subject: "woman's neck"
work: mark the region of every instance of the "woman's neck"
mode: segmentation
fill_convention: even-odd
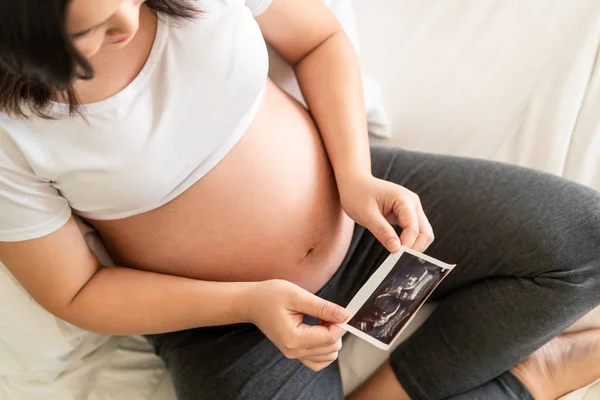
[[[143,6],[140,12],[140,24],[138,32],[128,45],[122,49],[112,51],[108,48],[101,51],[89,60],[96,74],[92,80],[77,80],[74,85],[74,89],[81,104],[87,104],[97,102],[113,96],[121,91],[131,83],[138,75],[144,66],[147,60],[155,40],[158,20],[157,15],[147,7]]]

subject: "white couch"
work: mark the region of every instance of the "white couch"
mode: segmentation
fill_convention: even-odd
[[[437,152],[449,153],[507,161],[545,170],[600,189],[600,59],[600,1],[590,0],[353,0],[360,30],[361,58],[364,68],[382,84],[384,101],[392,124],[393,138],[373,139],[373,143]],[[136,337],[108,337],[86,333],[55,319],[35,304],[4,269],[0,266],[0,400],[45,400],[173,400],[174,396],[168,375],[142,338]],[[350,391],[385,358],[386,354],[355,338],[349,338],[340,357],[345,388]],[[569,400],[600,400],[600,386],[568,395]],[[600,312],[596,311],[578,323],[578,328],[600,325]],[[346,17],[352,11],[340,0],[331,0]],[[428,305],[412,326],[412,331],[434,306]],[[88,238],[92,246],[97,246],[93,233]]]

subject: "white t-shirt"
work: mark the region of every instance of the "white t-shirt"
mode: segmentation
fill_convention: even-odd
[[[41,237],[59,229],[69,219],[72,210],[80,216],[106,220],[123,218],[158,208],[185,191],[219,162],[239,140],[254,118],[260,106],[268,72],[268,57],[265,43],[254,17],[268,8],[271,0],[210,0],[202,6],[203,14],[190,22],[178,20],[175,24],[159,21],[155,41],[148,59],[140,74],[122,91],[109,99],[81,107],[87,120],[78,116],[70,117],[65,105],[53,103],[51,112],[60,117],[54,121],[37,118],[26,120],[11,119],[0,114],[0,241],[18,241]]]

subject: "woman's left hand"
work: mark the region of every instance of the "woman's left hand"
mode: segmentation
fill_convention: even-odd
[[[418,195],[399,185],[376,178],[370,175],[356,176],[339,185],[342,206],[345,211],[354,221],[370,230],[377,239],[391,252],[397,251],[402,245],[421,252],[425,251],[434,240],[433,230],[424,212]],[[391,224],[399,225],[402,230],[399,238]]]

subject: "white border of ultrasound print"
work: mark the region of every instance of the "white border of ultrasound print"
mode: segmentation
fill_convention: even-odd
[[[406,253],[413,255],[431,263],[443,269],[451,270],[456,266],[448,264],[406,247],[402,246],[400,250],[389,255],[386,259],[371,276],[350,302],[346,308],[351,316],[348,321],[356,314],[393,268],[402,255]],[[413,314],[405,325],[388,345],[345,323],[339,325],[349,332],[372,344],[382,350],[387,351],[391,348],[404,330],[410,323],[420,308],[420,306]]]

